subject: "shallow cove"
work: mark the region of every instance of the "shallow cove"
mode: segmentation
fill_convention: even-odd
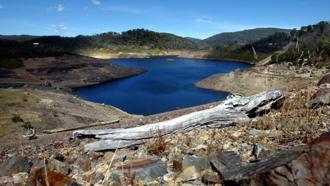
[[[132,114],[136,114],[149,115],[172,110],[208,103],[225,99],[228,93],[216,91],[206,90],[195,87],[195,83],[204,78],[217,73],[224,73],[239,69],[251,67],[252,65],[245,63],[229,61],[202,60],[198,59],[191,59],[175,57],[156,57],[154,58],[132,59],[116,59],[111,61],[111,63],[125,66],[142,68],[147,70],[147,72],[137,76],[104,83],[98,85],[76,89],[75,94],[82,98],[90,101],[112,105],[125,111]]]

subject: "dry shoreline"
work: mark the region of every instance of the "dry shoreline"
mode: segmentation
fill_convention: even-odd
[[[109,60],[114,59],[124,59],[139,58],[143,58],[162,57],[171,57],[175,56],[176,57],[180,57],[190,59],[201,59],[208,60],[223,61],[221,60],[229,61],[245,63],[252,64],[252,65],[256,63],[253,62],[244,60],[225,58],[221,59],[205,57],[208,53],[207,51],[183,51],[177,50],[179,51],[170,51],[166,53],[160,54],[152,54],[128,53],[123,53],[116,55],[111,54],[109,55],[103,55],[80,53],[80,55],[82,55],[99,59],[105,59]]]
[[[308,86],[315,85],[320,78],[322,76],[326,73],[327,69],[316,69],[308,68],[304,69],[292,67],[284,64],[272,64],[274,65],[262,66],[257,66],[247,69],[234,71],[229,73],[217,74],[212,75],[196,83],[196,86],[200,88],[218,91],[225,91],[233,93],[237,93],[243,95],[252,95],[264,91],[277,88],[286,90],[299,89],[304,88]]]

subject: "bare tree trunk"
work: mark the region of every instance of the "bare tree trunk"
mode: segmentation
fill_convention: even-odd
[[[85,150],[90,151],[95,151],[120,148],[138,144],[143,142],[142,140],[164,135],[190,130],[194,128],[209,127],[216,127],[218,128],[233,125],[239,122],[250,122],[250,117],[269,110],[273,105],[283,98],[283,90],[271,90],[273,91],[263,92],[249,97],[231,96],[217,106],[216,107],[188,114],[166,121],[154,123],[132,128],[127,128],[96,130],[80,130],[73,132],[74,137],[92,136],[103,140],[98,141],[90,144],[85,145]]]

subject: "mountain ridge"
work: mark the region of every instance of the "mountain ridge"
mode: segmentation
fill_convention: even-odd
[[[212,46],[216,46],[235,45],[243,45],[254,42],[261,39],[265,38],[276,33],[277,32],[283,32],[288,34],[290,33],[290,29],[285,29],[279,28],[270,27],[266,28],[261,28],[247,29],[242,31],[230,32],[225,32],[217,34],[203,40],[205,42]]]

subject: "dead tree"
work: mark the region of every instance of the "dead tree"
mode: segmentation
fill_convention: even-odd
[[[218,105],[212,108],[188,114],[169,120],[131,128],[106,129],[100,130],[78,130],[73,132],[74,137],[95,137],[101,140],[85,145],[85,151],[96,151],[121,148],[143,143],[145,139],[156,137],[158,137],[161,130],[161,135],[171,134],[190,130],[196,128],[208,127],[217,128],[231,126],[240,122],[249,122],[252,117],[271,109],[273,105],[283,98],[284,94],[282,90],[271,90],[247,97],[237,96],[239,95],[230,96]]]

